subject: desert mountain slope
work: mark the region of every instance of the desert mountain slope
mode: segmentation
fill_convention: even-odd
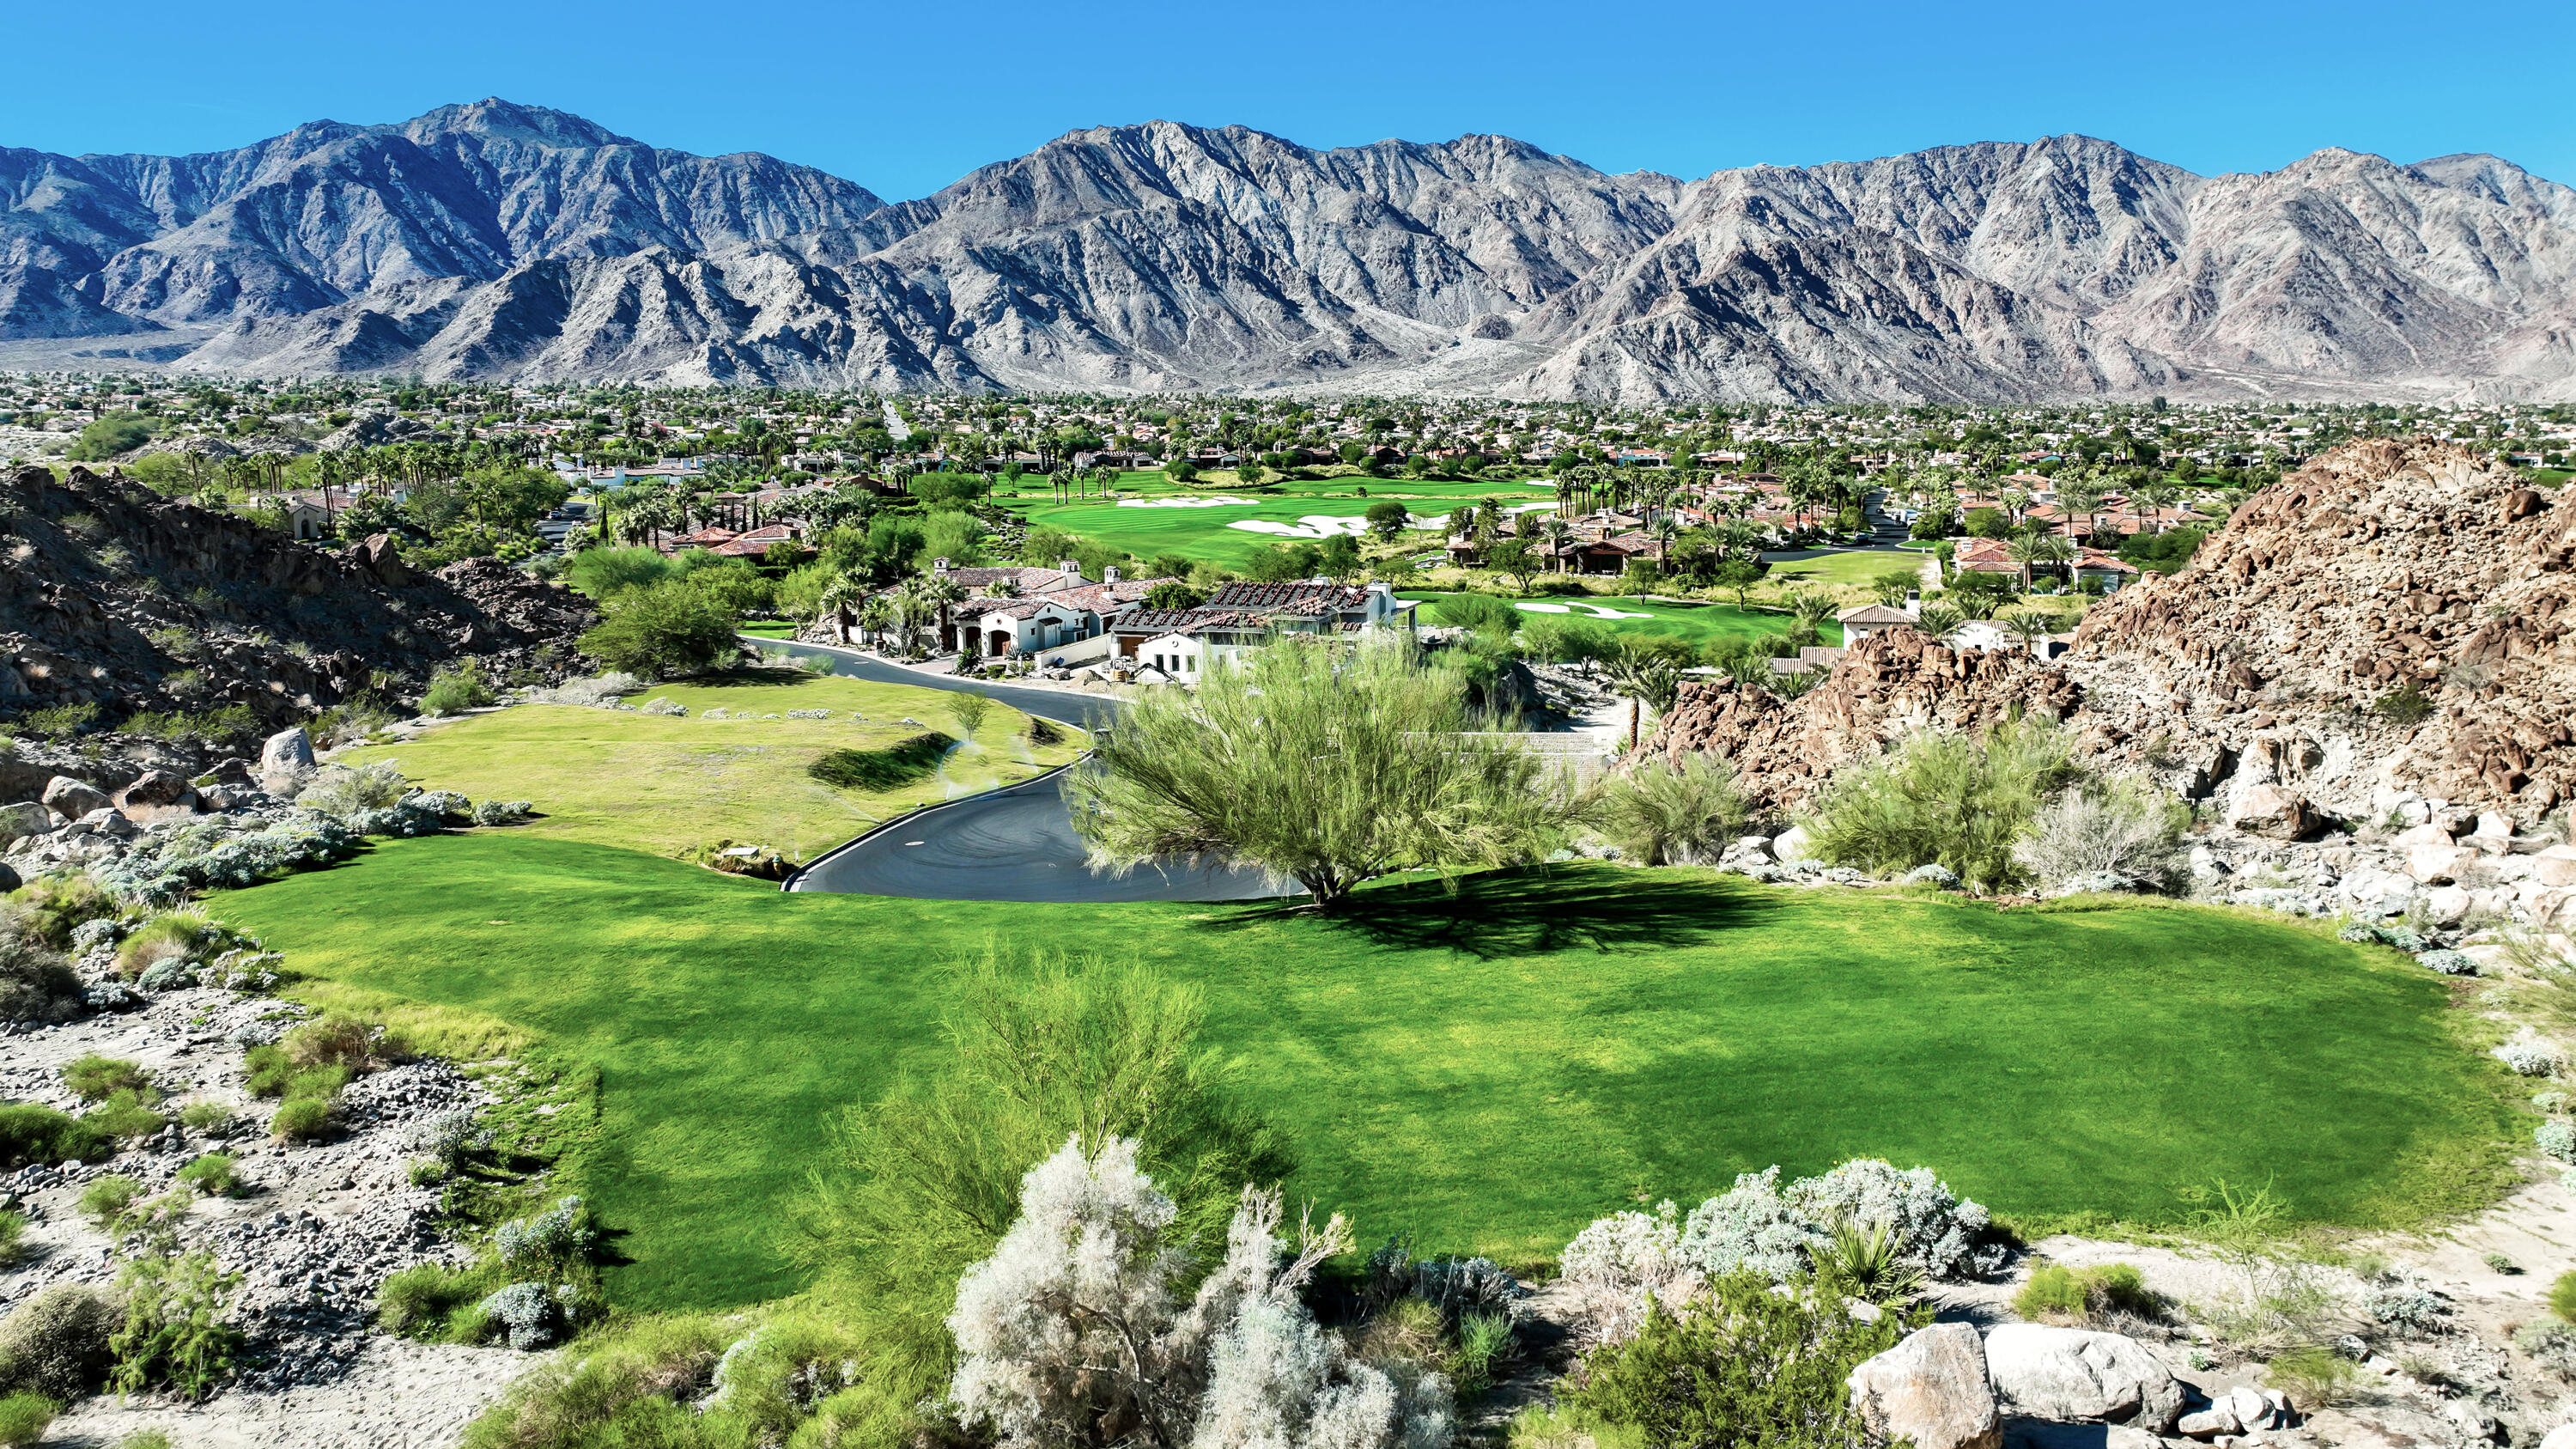
[[[1920,728],[1988,725],[2016,707],[2044,712],[2078,731],[2088,755],[2113,768],[2146,770],[2191,799],[2214,799],[2233,812],[2260,786],[2298,793],[2323,815],[2372,822],[2404,791],[2507,814],[2525,825],[2576,796],[2576,491],[2549,496],[2449,443],[2371,441],[2336,450],[2261,492],[2206,541],[2184,571],[2126,588],[2091,612],[2067,656],[2046,665],[2020,653],[1951,650],[1910,629],[1874,636],[1842,658],[1824,684],[1793,703],[1727,683],[1688,685],[1650,744],[1665,755],[1704,749],[1735,759],[1757,797],[1779,807],[1806,800],[1838,766]]]
[[[186,158],[0,153],[0,353],[9,341],[176,329],[174,368],[280,373],[400,369],[429,375],[966,388],[1426,390],[1633,401],[1685,398],[1997,401],[2278,390],[2576,397],[2576,192],[2482,155],[2413,164],[2327,149],[2274,173],[2205,178],[2082,135],[1945,147],[1857,163],[1730,169],[1689,183],[1650,173],[1615,176],[1502,136],[1317,150],[1249,129],[1162,122],[1075,131],[917,200],[885,206],[859,186],[755,154],[710,159],[656,149],[563,113],[489,100],[382,127],[316,123],[253,147]]]

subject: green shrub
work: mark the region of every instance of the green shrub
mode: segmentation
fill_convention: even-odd
[[[869,750],[842,749],[826,753],[807,769],[812,778],[836,787],[883,794],[935,775],[944,756],[957,741],[942,731],[925,732],[891,745]]]
[[[157,1429],[143,1429],[129,1434],[117,1442],[116,1449],[174,1449],[173,1442],[165,1432]]]
[[[2059,1318],[2085,1322],[2105,1312],[2116,1311],[2147,1319],[2160,1319],[2166,1312],[2163,1300],[2147,1288],[2140,1272],[2130,1264],[2112,1264],[2078,1270],[2050,1262],[2039,1266],[2014,1298],[2014,1309],[2022,1318],[2036,1322]]]
[[[121,913],[115,899],[85,874],[40,877],[9,894],[10,914],[30,933],[57,952],[70,946],[72,930],[89,920],[112,917]]]
[[[170,912],[155,916],[129,935],[119,945],[116,957],[117,970],[129,979],[138,977],[155,965],[165,961],[209,956],[225,937],[221,927],[203,915],[192,912]]]
[[[1651,866],[1712,854],[1741,831],[1749,811],[1729,765],[1696,751],[1678,765],[1656,758],[1610,781],[1599,808],[1602,833],[1620,849],[1624,858]]]
[[[376,1317],[386,1332],[422,1341],[475,1341],[459,1335],[458,1314],[500,1286],[497,1276],[489,1267],[456,1268],[429,1261],[391,1273],[379,1287]]]
[[[1606,1423],[1639,1430],[1646,1443],[1668,1445],[1761,1445],[1768,1449],[1846,1449],[1866,1437],[1844,1381],[1858,1363],[1894,1345],[1904,1331],[1929,1315],[1883,1312],[1870,1322],[1854,1318],[1841,1295],[1810,1285],[1778,1293],[1765,1275],[1737,1272],[1711,1281],[1680,1315],[1654,1303],[1636,1337],[1587,1353],[1576,1385],[1560,1395],[1563,1402]]]
[[[98,1161],[109,1155],[111,1140],[101,1128],[52,1108],[34,1104],[0,1105],[0,1168],[12,1170],[33,1163],[54,1165],[73,1160]]]
[[[581,1356],[561,1355],[527,1373],[496,1405],[467,1427],[460,1449],[574,1449],[578,1446],[649,1445],[672,1449],[714,1449],[723,1421],[710,1425],[684,1405],[704,1395],[733,1331],[712,1317],[645,1319],[622,1328],[614,1337],[587,1345]],[[825,1439],[824,1444],[881,1442],[873,1439]]]
[[[2306,1345],[2286,1351],[2273,1358],[2266,1371],[2266,1382],[2282,1392],[2304,1411],[2351,1399],[2360,1375],[2360,1366],[2324,1345]]]
[[[104,1231],[115,1232],[142,1191],[138,1179],[122,1174],[108,1174],[95,1179],[85,1187],[78,1200],[79,1210],[89,1216]]]
[[[703,670],[728,657],[738,647],[735,636],[737,617],[684,581],[669,581],[625,591],[606,602],[607,621],[581,636],[580,649],[611,667],[652,678]]]
[[[2562,1322],[2576,1323],[2576,1268],[2558,1275],[2558,1281],[2549,1285],[2549,1311],[2556,1314]]]
[[[333,1104],[327,1097],[294,1097],[284,1102],[271,1119],[270,1131],[275,1138],[290,1141],[312,1141],[327,1135],[332,1124]]]
[[[150,1079],[138,1063],[105,1057],[93,1052],[75,1059],[60,1070],[65,1085],[85,1102],[100,1102],[121,1089],[141,1094],[152,1090]]]
[[[1898,871],[1929,863],[1944,865],[1974,886],[1990,889],[2016,884],[2023,872],[2014,849],[2039,807],[2076,779],[2068,738],[2058,726],[2023,716],[1976,736],[1936,730],[1917,731],[1889,754],[1843,767],[1806,824],[1818,859],[1877,872]]]
[[[371,1065],[384,1065],[404,1059],[409,1053],[404,1041],[373,1022],[333,1013],[289,1031],[280,1044],[289,1060],[299,1067],[338,1065],[355,1071]]]
[[[496,693],[481,671],[479,661],[470,658],[435,674],[422,700],[423,713],[435,716],[450,716],[493,704],[497,698]]]
[[[222,1136],[229,1132],[236,1120],[234,1112],[222,1103],[206,1100],[189,1102],[180,1112],[178,1119],[187,1130],[202,1136]]]
[[[10,1449],[21,1449],[41,1443],[60,1406],[52,1400],[34,1393],[14,1393],[0,1398],[0,1445]]]
[[[113,1139],[130,1140],[157,1133],[167,1125],[167,1119],[152,1109],[144,1095],[131,1088],[113,1092],[104,1103],[85,1114],[83,1120]]]
[[[225,1320],[231,1299],[240,1284],[240,1275],[222,1273],[211,1254],[200,1252],[176,1257],[146,1256],[130,1261],[119,1280],[126,1306],[123,1324],[109,1341],[117,1362],[110,1381],[119,1392],[129,1394],[148,1388],[163,1388],[188,1399],[203,1400],[228,1377],[242,1336]]]
[[[1476,1312],[1461,1314],[1457,1326],[1457,1344],[1443,1364],[1459,1391],[1472,1393],[1490,1386],[1495,1381],[1497,1365],[1508,1356],[1512,1341],[1512,1328],[1508,1315]]]
[[[601,602],[627,590],[656,584],[672,577],[678,571],[672,560],[653,549],[593,547],[574,556],[566,571],[565,580],[573,589]]]
[[[14,1211],[0,1210],[0,1267],[16,1263],[27,1220],[23,1215]]]
[[[113,1362],[109,1339],[121,1316],[115,1304],[95,1289],[78,1284],[59,1284],[43,1289],[12,1311],[0,1326],[0,1392],[33,1392],[67,1403],[92,1393],[103,1384]]]
[[[248,1091],[260,1097],[281,1097],[298,1070],[279,1044],[269,1043],[250,1047],[245,1055]]]
[[[240,1195],[242,1187],[235,1170],[235,1159],[226,1154],[208,1153],[199,1156],[181,1168],[175,1176],[175,1181],[206,1197],[232,1197]]]

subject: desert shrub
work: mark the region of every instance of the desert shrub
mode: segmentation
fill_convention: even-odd
[[[1441,625],[1499,634],[1508,637],[1520,624],[1523,615],[1505,600],[1489,595],[1474,593],[1461,593],[1442,597],[1433,607]]]
[[[194,1158],[177,1172],[174,1181],[205,1197],[231,1197],[240,1195],[242,1186],[235,1170],[235,1158],[223,1153],[207,1153]]]
[[[1513,1321],[1506,1315],[1471,1311],[1458,1318],[1455,1349],[1444,1359],[1444,1366],[1457,1389],[1473,1393],[1491,1386],[1497,1377],[1496,1368],[1509,1356],[1512,1344]]]
[[[246,887],[287,871],[341,859],[355,852],[363,840],[341,817],[308,810],[263,822],[240,816],[216,816],[192,822],[167,835],[146,838],[122,860],[96,868],[101,879],[120,893],[148,902],[168,905],[202,889]]]
[[[270,1131],[275,1138],[288,1141],[312,1141],[327,1135],[331,1129],[334,1116],[334,1103],[326,1097],[300,1097],[287,1099],[271,1118]]]
[[[1883,1222],[1864,1229],[1847,1221],[1835,1225],[1826,1241],[1812,1250],[1816,1281],[1849,1298],[1873,1304],[1902,1306],[1919,1300],[1926,1280],[1922,1269],[1902,1260],[1894,1230]]]
[[[33,1163],[53,1165],[72,1160],[101,1161],[109,1154],[111,1139],[101,1128],[52,1108],[36,1104],[0,1104],[0,1168],[12,1170]]]
[[[1337,1217],[1290,1259],[1275,1237],[1280,1197],[1246,1188],[1227,1233],[1224,1259],[1181,1301],[1192,1254],[1172,1236],[1178,1209],[1137,1167],[1137,1143],[1113,1136],[1087,1155],[1077,1135],[1025,1176],[1018,1215],[993,1251],[961,1276],[949,1322],[959,1354],[949,1393],[962,1422],[1018,1449],[1097,1442],[1094,1425],[1135,1422],[1141,1439],[1213,1449],[1305,1441],[1320,1431],[1355,1449],[1447,1442],[1453,1415],[1449,1382],[1434,1370],[1361,1363],[1313,1321],[1295,1294],[1317,1264],[1348,1245],[1346,1225]],[[1118,1376],[1084,1372],[1105,1353],[1123,1366]]]
[[[1274,1133],[1228,1098],[1220,1062],[1197,1045],[1205,1008],[1201,993],[1147,968],[995,954],[960,971],[957,1000],[944,1019],[946,1055],[941,1071],[833,1118],[827,1154],[798,1217],[793,1247],[843,1301],[861,1305],[850,1325],[870,1346],[865,1383],[834,1398],[831,1418],[875,1438],[908,1434],[916,1405],[942,1389],[955,1351],[943,1321],[955,1305],[959,1273],[992,1251],[1019,1198],[1024,1165],[1046,1159],[1076,1130],[1137,1138],[1140,1162],[1176,1203],[1175,1243],[1222,1244],[1246,1183],[1276,1183],[1292,1166]]]
[[[427,1261],[390,1273],[379,1287],[376,1303],[377,1321],[388,1333],[423,1341],[444,1341],[458,1337],[458,1312],[488,1295],[494,1287],[492,1271],[484,1267],[458,1268]]]
[[[2071,1319],[2084,1322],[2114,1311],[2144,1318],[2160,1318],[2164,1312],[2163,1302],[2147,1287],[2139,1271],[2129,1264],[2114,1264],[2078,1270],[2054,1263],[2039,1265],[2013,1299],[2015,1311],[2027,1320]]]
[[[151,1080],[139,1064],[130,1061],[108,1058],[92,1052],[75,1059],[60,1070],[64,1085],[86,1102],[102,1101],[118,1090],[145,1092],[152,1089]]]
[[[2553,1283],[2548,1296],[2550,1311],[2563,1321],[2576,1323],[2576,1269],[2560,1274]]]
[[[425,1120],[413,1133],[413,1147],[452,1170],[461,1165],[470,1154],[488,1147],[493,1139],[493,1131],[481,1125],[472,1109],[458,1108],[438,1113]]]
[[[79,978],[68,961],[31,930],[21,928],[17,920],[0,911],[0,1021],[60,1022],[78,1013],[83,1001]]]
[[[31,1393],[13,1393],[0,1398],[0,1445],[10,1449],[21,1449],[41,1443],[60,1406],[47,1396]]]
[[[1041,747],[1061,743],[1066,737],[1064,731],[1054,722],[1037,715],[1031,715],[1027,717],[1026,737],[1032,745]]]
[[[565,1355],[531,1370],[497,1404],[467,1427],[462,1449],[585,1449],[589,1446],[634,1445],[661,1449],[734,1448],[746,1440],[719,1437],[732,1423],[729,1415],[713,1413],[703,1417],[684,1406],[703,1397],[728,1340],[728,1330],[712,1318],[651,1318],[625,1325],[607,1339],[587,1342],[580,1356]],[[827,1449],[839,1443],[878,1442],[828,1438],[815,1445],[797,1439],[798,1449]]]
[[[1743,829],[1749,808],[1728,764],[1696,751],[1677,765],[1664,759],[1651,759],[1629,773],[1612,779],[1599,807],[1602,832],[1627,858],[1648,865],[1694,860],[1720,850]]]
[[[159,1132],[167,1124],[167,1119],[153,1110],[145,1093],[131,1089],[123,1089],[110,1094],[106,1101],[83,1115],[84,1121],[113,1139],[131,1140]]]
[[[221,928],[204,915],[192,912],[169,912],[157,915],[127,936],[118,948],[117,969],[129,979],[139,978],[155,966],[168,962],[203,958],[211,949],[227,939]]]
[[[288,1059],[298,1067],[340,1065],[354,1070],[389,1064],[403,1059],[409,1053],[406,1044],[379,1024],[333,1013],[299,1026],[285,1035],[281,1044]]]
[[[297,793],[296,803],[325,814],[345,818],[365,812],[391,809],[409,791],[410,785],[393,762],[387,761],[352,767],[337,765],[327,766]]]
[[[869,750],[842,749],[828,752],[808,766],[808,773],[817,780],[836,787],[879,793],[899,789],[935,774],[947,752],[958,741],[944,732],[930,731],[893,744]]]
[[[2116,875],[2170,889],[2182,874],[2183,832],[2191,817],[2188,807],[2142,780],[2124,777],[2098,785],[2068,789],[2037,811],[2014,851],[2017,862],[2034,879],[2051,883],[2092,875]]]
[[[476,1311],[514,1349],[528,1351],[552,1344],[566,1324],[567,1316],[557,1289],[540,1282],[522,1281],[511,1283],[487,1296],[476,1307]]]
[[[231,1300],[241,1281],[240,1275],[221,1272],[210,1252],[171,1257],[145,1255],[130,1261],[118,1280],[125,1297],[124,1322],[109,1341],[117,1363],[110,1381],[121,1394],[159,1387],[187,1399],[201,1400],[210,1395],[230,1373],[242,1336],[225,1320]]]
[[[789,1314],[769,1320],[728,1346],[713,1368],[710,1409],[732,1422],[727,1426],[760,1443],[784,1443],[818,1402],[850,1388],[856,1381],[865,1346],[839,1323],[817,1315]]]
[[[189,1131],[202,1136],[222,1136],[227,1134],[235,1124],[236,1116],[230,1108],[219,1102],[201,1100],[188,1103],[179,1113],[178,1120]]]
[[[2576,1163],[2576,1124],[2564,1118],[2552,1118],[2539,1124],[2534,1133],[2535,1145],[2548,1156],[2563,1162]]]
[[[114,1449],[174,1449],[174,1443],[165,1432],[155,1429],[145,1429],[132,1432],[117,1441]]]
[[[497,700],[497,694],[483,673],[479,661],[469,657],[459,663],[436,672],[422,698],[422,712],[435,716],[454,716],[471,709],[489,706]]]
[[[2265,1380],[2292,1400],[2300,1409],[2309,1410],[2350,1399],[2361,1375],[2360,1365],[2322,1345],[2302,1345],[2275,1356],[2268,1366]]]
[[[546,1211],[502,1225],[495,1234],[494,1245],[501,1262],[514,1269],[537,1270],[552,1278],[585,1261],[595,1239],[580,1197],[567,1195]]]
[[[2495,1055],[2518,1075],[2538,1077],[2554,1074],[2561,1065],[2560,1055],[2555,1047],[2543,1042],[2523,1041],[2506,1044],[2496,1049]]]
[[[1617,635],[1605,624],[1587,620],[1542,615],[1523,618],[1518,635],[1521,651],[1528,658],[1550,662],[1572,663],[1609,658],[1617,655]]]
[[[2422,1335],[2439,1331],[2443,1326],[2448,1305],[2432,1293],[2417,1288],[2397,1287],[2376,1293],[2367,1298],[2362,1305],[2364,1314],[2376,1323],[2400,1333]]]
[[[114,1360],[109,1339],[121,1317],[114,1303],[95,1289],[79,1284],[59,1284],[43,1289],[13,1310],[0,1325],[0,1391],[38,1393],[65,1403],[87,1396],[103,1385]]]
[[[2014,852],[2036,812],[2076,777],[2068,740],[2060,728],[2025,716],[1976,736],[1928,729],[1909,736],[1888,754],[1844,767],[1824,794],[1807,826],[1818,859],[1878,872],[1906,870],[1925,863],[1942,864],[1976,887],[1991,889],[2019,882],[2026,871]]]
[[[79,1211],[91,1218],[103,1231],[113,1232],[142,1193],[141,1183],[133,1177],[121,1174],[108,1174],[95,1179],[85,1186],[78,1200]]]
[[[678,571],[675,563],[657,550],[639,547],[591,547],[573,556],[566,570],[565,580],[574,590],[601,601],[633,588],[648,586],[669,579]]]
[[[509,801],[486,799],[475,806],[472,816],[473,821],[477,826],[496,827],[520,824],[529,818],[534,808],[532,801],[524,800]]]
[[[8,895],[9,917],[23,931],[58,952],[70,947],[73,930],[87,921],[118,916],[121,908],[113,896],[85,873],[39,877]]]
[[[1592,1349],[1561,1400],[1579,1412],[1640,1432],[1647,1443],[1677,1445],[1762,1445],[1769,1449],[1845,1449],[1868,1438],[1843,1380],[1860,1362],[1893,1346],[1912,1320],[1894,1312],[1856,1319],[1841,1296],[1806,1284],[1782,1292],[1757,1272],[1722,1275],[1677,1310],[1655,1303],[1633,1337]]]
[[[628,589],[605,600],[606,621],[581,636],[581,650],[617,669],[655,678],[707,669],[735,652],[737,615],[688,582],[675,580]]]
[[[9,1210],[0,1210],[0,1266],[11,1266],[17,1261],[27,1222],[25,1215]]]

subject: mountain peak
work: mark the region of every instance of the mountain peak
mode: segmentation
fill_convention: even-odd
[[[497,97],[487,97],[478,101],[440,106],[393,128],[413,137],[459,133],[535,140],[546,144],[581,147],[645,145],[572,113],[513,102]]]

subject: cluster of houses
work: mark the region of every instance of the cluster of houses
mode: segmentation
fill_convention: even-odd
[[[1388,584],[1350,585],[1322,581],[1224,584],[1199,606],[1177,609],[1147,608],[1148,595],[1169,579],[1123,579],[1114,565],[1095,583],[1070,559],[1055,566],[953,567],[942,558],[932,563],[931,575],[964,590],[964,597],[941,607],[936,630],[941,653],[967,652],[998,661],[1024,660],[1053,670],[1100,666],[1146,679],[1191,682],[1286,633],[1351,634],[1413,627],[1415,602],[1396,598]],[[863,642],[855,610],[845,602],[821,623],[833,643]]]

